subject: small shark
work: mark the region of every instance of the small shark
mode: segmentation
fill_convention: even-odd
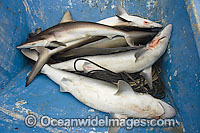
[[[91,22],[85,22],[77,21],[75,22],[68,22],[59,24],[49,28],[50,29],[45,30],[41,32],[33,38],[30,38],[27,42],[20,44],[22,45],[17,46],[17,48],[29,48],[37,46],[45,46],[51,44],[57,44],[63,46],[67,46],[64,44],[70,42],[74,41],[85,38],[85,37],[102,36],[109,37],[107,38],[111,39],[116,36],[123,36],[128,44],[128,45],[133,46],[134,46],[134,42],[133,42],[131,37],[132,33],[117,29],[110,26],[102,25],[104,24],[99,24]]]
[[[122,72],[124,72],[133,73],[142,71],[140,75],[144,76],[147,81],[150,88],[152,88],[152,74],[151,76],[152,70],[152,65],[163,55],[166,50],[171,34],[172,28],[172,24],[168,24],[162,31],[157,34],[151,42],[146,45],[146,47],[135,50],[132,50],[125,52],[118,53],[107,55],[85,56],[84,58],[96,63],[97,64],[107,69],[117,73]],[[81,60],[76,63],[76,67],[79,71],[83,71],[88,72],[94,70],[101,70],[103,69],[89,62],[84,60]],[[75,59],[68,60],[60,63],[53,64],[51,65],[53,68],[66,70],[69,71],[75,71],[74,64],[74,62],[79,58],[75,58]]]
[[[131,26],[141,28],[162,28],[162,25],[160,24],[147,19],[141,18],[142,17],[128,15],[128,13],[119,5],[117,5],[117,12],[116,16],[108,18],[102,20],[97,22],[97,23],[113,26]]]
[[[119,80],[117,85],[107,82],[79,75],[73,73],[60,70],[53,68],[46,64],[45,65],[40,72],[46,75],[57,84],[60,85],[60,92],[66,92],[70,93],[76,98],[80,101],[88,106],[101,111],[110,113],[111,118],[126,119],[130,117],[137,118],[147,118],[154,119],[163,118],[161,119],[167,118],[171,118],[175,116],[176,112],[174,108],[165,102],[155,98],[148,94],[145,94],[134,92],[130,85],[123,80]],[[31,59],[36,61],[38,57],[36,54],[32,54],[32,51],[29,49],[22,49],[23,54]],[[110,126],[108,130],[110,132],[117,132],[121,127],[114,127]]]

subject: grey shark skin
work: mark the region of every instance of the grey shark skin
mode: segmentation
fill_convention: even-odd
[[[87,44],[82,46],[83,47],[88,47],[105,48],[110,48],[123,47],[128,46],[128,45],[125,39],[123,38],[125,37],[115,37],[112,39],[104,38]],[[154,32],[140,31],[130,31],[130,33],[132,32],[132,41],[134,41],[134,44],[145,45],[150,41],[154,38],[153,37],[159,32]]]
[[[128,51],[135,49],[137,49],[145,46],[139,46],[137,47],[124,47],[110,48],[106,48],[90,47],[85,47],[75,48],[70,50],[63,53],[58,54],[52,57],[55,60],[59,62],[64,61],[75,58],[87,56],[100,55],[108,55],[110,54],[123,52]]]
[[[172,24],[168,24],[162,31],[157,34],[154,38],[146,47],[136,50],[131,50],[131,51],[114,54],[106,55],[89,56],[83,57],[94,62],[101,66],[110,70],[117,73],[120,72],[124,72],[133,73],[142,71],[141,73],[145,78],[148,82],[149,86],[152,87],[152,81],[151,68],[154,63],[163,55],[166,50],[171,34],[172,28]],[[87,72],[89,71],[96,70],[100,70],[102,69],[86,61],[81,60],[77,62],[76,67],[78,70]],[[74,63],[77,59],[78,58],[70,60],[61,63],[53,64],[51,66],[57,69],[61,69],[70,71],[74,71]]]
[[[46,75],[57,84],[60,85],[60,92],[68,92],[72,94],[76,98],[80,101],[88,106],[101,111],[111,113],[111,118],[126,119],[129,117],[140,118],[171,118],[175,116],[176,112],[174,108],[168,104],[160,100],[155,98],[148,94],[143,94],[137,93],[133,91],[129,84],[124,81],[119,81],[117,86],[111,83],[100,80],[90,78],[61,70],[55,69],[46,64],[40,72]],[[22,49],[22,53],[29,58],[36,61],[38,56],[35,52],[29,49]],[[115,131],[120,130],[112,127],[109,127],[109,131]]]
[[[33,46],[43,46],[47,45],[52,42],[58,44],[65,46],[64,42],[65,43],[77,40],[82,39],[86,37],[99,36],[105,36],[111,39],[112,38],[115,36],[123,36],[128,44],[131,46],[135,45],[134,44],[131,40],[131,34],[128,32],[127,32],[113,28],[113,27],[95,23],[91,22],[68,22],[66,23],[62,23],[54,26],[48,29],[43,31],[37,35],[33,38],[32,38],[27,42],[20,45],[16,48],[29,48]]]
[[[62,23],[52,27],[40,33],[33,38],[29,39],[28,42],[17,47],[18,48],[30,48],[26,46],[33,46],[31,45],[38,47],[37,44],[47,45],[50,43],[55,44],[59,44],[64,45],[63,47],[58,47],[58,51],[56,47],[56,52],[52,52],[52,54],[61,51],[64,49],[65,43],[73,43],[80,40],[82,43],[83,39],[88,39],[88,37],[97,36],[107,36],[108,38],[112,38],[117,35],[124,36],[128,44],[130,45],[134,44],[131,39],[132,32],[130,33],[120,30],[114,28],[109,26],[94,23],[90,22],[68,22],[66,23]],[[32,81],[35,77],[41,68],[51,56],[51,54],[49,54],[48,50],[43,50],[45,49],[41,47],[36,50],[41,54],[39,59],[34,66],[31,72],[29,77],[27,77],[26,87],[27,86],[32,82]]]

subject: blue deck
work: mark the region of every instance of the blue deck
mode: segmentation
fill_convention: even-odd
[[[183,124],[178,127],[172,128],[161,128],[155,127],[135,128],[130,131],[143,132],[165,132],[180,131],[193,132],[200,131],[199,123],[200,109],[200,68],[200,20],[198,16],[200,16],[200,2],[197,0],[190,0],[186,1],[182,0],[177,1],[171,0],[149,0],[145,1],[137,0],[130,1],[128,0],[116,1],[106,0],[101,1],[95,0],[96,1],[84,0],[80,1],[74,0],[47,0],[23,0],[19,1],[7,0],[2,0],[0,3],[0,42],[1,46],[0,61],[0,126],[1,132],[14,131],[47,131],[78,131],[85,132],[94,131],[103,132],[107,131],[107,127],[101,128],[86,127],[75,128],[57,128],[52,127],[46,128],[42,128],[39,124],[32,128],[26,127],[23,120],[29,111],[37,116],[47,115],[53,118],[85,118],[89,115],[93,116],[97,115],[101,118],[108,114],[94,110],[77,101],[74,97],[67,93],[60,93],[57,85],[43,75],[39,75],[29,87],[25,88],[25,79],[26,75],[31,69],[29,62],[15,47],[26,40],[28,33],[32,32],[38,27],[45,29],[58,23],[66,11],[69,10],[75,20],[90,21],[96,21],[115,15],[115,6],[118,4],[123,4],[125,8],[129,13],[142,15],[152,20],[160,20],[164,25],[169,24],[173,24],[173,31],[169,47],[163,57],[159,60],[159,64],[162,69],[162,77],[168,93],[166,100],[176,108],[177,114],[176,119]],[[120,129],[121,133],[128,130]]]

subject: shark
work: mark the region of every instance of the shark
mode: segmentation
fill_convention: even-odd
[[[140,93],[135,92],[128,83],[122,80],[118,81],[117,85],[108,82],[87,77],[79,75],[69,72],[56,69],[46,64],[42,68],[41,72],[49,77],[53,81],[60,86],[60,92],[73,94],[72,95],[81,102],[90,107],[100,111],[110,113],[111,118],[120,119],[118,120],[130,118],[139,118],[160,119],[171,118],[175,116],[176,112],[174,108],[170,105],[163,101],[155,98],[148,94]],[[38,59],[38,55],[32,53],[31,49],[22,49],[22,53],[29,58],[35,61]],[[109,133],[117,132],[121,127],[116,127],[110,126],[108,130]]]
[[[147,80],[149,87],[153,88],[152,87],[152,66],[164,53],[165,52],[169,42],[172,30],[172,24],[169,24],[158,33],[151,42],[146,45],[145,47],[128,51],[106,55],[85,56],[84,58],[93,62],[103,67],[116,73],[123,72],[133,73],[141,71],[141,75]],[[101,70],[103,69],[95,65],[94,64],[84,60],[79,60],[81,61],[76,62],[76,67],[79,71],[83,71],[88,72],[94,70]],[[75,61],[79,58],[75,58],[75,59],[68,60],[60,63],[53,64],[51,65],[53,68],[65,70],[70,71],[75,71],[74,65]]]

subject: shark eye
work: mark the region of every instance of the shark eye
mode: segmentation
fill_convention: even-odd
[[[145,21],[144,20],[144,24],[149,24],[149,22]]]

